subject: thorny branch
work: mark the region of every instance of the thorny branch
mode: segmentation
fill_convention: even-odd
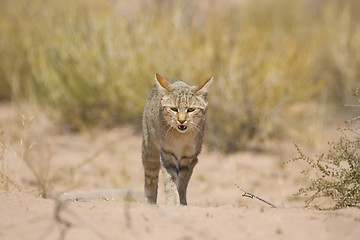
[[[158,206],[154,206],[154,209],[157,210],[160,214],[164,216],[173,222],[180,225],[181,226],[186,230],[196,235],[200,238],[203,239],[209,239],[214,240],[218,239],[211,236],[210,236],[206,233],[190,224],[185,221],[178,216],[157,205]]]
[[[235,185],[236,187],[240,189],[243,193],[242,196],[244,197],[255,198],[273,207],[274,208],[278,208],[275,205],[255,195],[251,193],[247,192],[240,187],[236,184]]]
[[[61,217],[61,212],[64,211],[65,207],[65,206],[64,202],[60,201],[56,198],[54,198],[55,202],[56,202],[55,206],[54,217],[56,222],[59,223],[60,228],[61,227],[59,240],[60,239],[65,239],[66,234],[68,230],[72,227],[72,224],[67,220]]]
[[[88,222],[77,214],[72,211],[68,208],[66,206],[65,202],[59,198],[56,194],[51,194],[51,198],[55,201],[55,208],[54,217],[56,222],[59,223],[62,228],[60,232],[60,239],[65,239],[65,237],[69,229],[74,226],[72,223],[62,217],[61,214],[66,212],[69,215],[74,219],[75,219],[84,227],[101,239],[105,240],[109,240],[110,239],[106,234],[99,230],[93,225]]]

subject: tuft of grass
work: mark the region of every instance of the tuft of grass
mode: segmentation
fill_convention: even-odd
[[[51,109],[48,114],[60,118],[63,128],[74,131],[85,130],[93,126],[109,127],[130,122],[139,126],[145,100],[153,83],[153,74],[158,72],[168,77],[180,78],[192,84],[197,84],[210,75],[214,75],[216,81],[209,96],[210,103],[207,142],[210,147],[226,152],[236,151],[254,145],[260,148],[266,139],[287,137],[295,131],[301,135],[309,129],[318,129],[318,125],[309,128],[307,123],[318,123],[325,119],[325,109],[328,104],[338,105],[343,102],[348,91],[355,86],[360,76],[360,32],[357,26],[360,22],[356,9],[360,9],[358,1],[308,1],[264,0],[250,1],[240,4],[233,2],[213,1],[211,6],[201,1],[133,1],[67,0],[62,1],[48,0],[3,0],[0,14],[0,98],[11,99],[19,103],[29,102],[44,109]],[[305,124],[305,128],[295,127]]]
[[[51,187],[49,172],[50,172],[51,154],[50,152],[41,151],[35,153],[33,148],[35,143],[31,142],[31,139],[29,135],[29,131],[33,124],[34,118],[33,116],[29,117],[22,115],[21,118],[22,130],[22,134],[20,142],[20,158],[26,165],[33,175],[35,179],[34,183],[39,194],[42,198],[47,198]]]
[[[33,123],[34,118],[22,115],[21,120],[22,129],[20,139],[14,143],[9,140],[4,131],[0,131],[0,189],[7,191],[15,189],[24,192],[37,192],[41,197],[47,198],[51,187],[51,183],[49,175],[50,169],[50,153],[43,151],[34,151],[34,144],[29,135],[29,131]],[[18,179],[17,172],[14,166],[24,164],[33,176],[34,180],[30,180],[30,185],[36,186],[33,188],[25,187],[22,182]]]

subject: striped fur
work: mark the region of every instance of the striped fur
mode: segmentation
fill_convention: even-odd
[[[155,78],[156,83],[151,92],[146,102],[143,115],[143,129],[142,160],[144,169],[145,181],[145,198],[148,203],[156,204],[157,200],[158,180],[159,171],[162,171],[165,187],[166,203],[174,205],[182,204],[187,205],[186,194],[186,190],[194,168],[198,161],[198,156],[200,152],[204,134],[207,105],[207,91],[214,78],[207,80],[198,86],[191,86],[180,80],[165,79],[156,73]]]

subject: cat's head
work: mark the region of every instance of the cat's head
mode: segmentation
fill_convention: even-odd
[[[155,81],[162,95],[161,102],[162,113],[168,124],[172,127],[183,133],[189,130],[194,130],[200,131],[197,125],[203,118],[206,112],[208,102],[207,99],[208,90],[213,80],[213,76],[198,86],[191,86],[184,82],[179,80],[178,81],[170,82],[158,74],[155,74]]]

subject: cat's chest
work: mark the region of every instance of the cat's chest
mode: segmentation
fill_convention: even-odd
[[[162,147],[168,151],[170,151],[175,155],[177,159],[180,159],[184,157],[194,156],[197,151],[197,147],[198,145],[196,141],[196,137],[194,135],[190,134],[168,134],[164,140],[162,144],[163,145]]]

